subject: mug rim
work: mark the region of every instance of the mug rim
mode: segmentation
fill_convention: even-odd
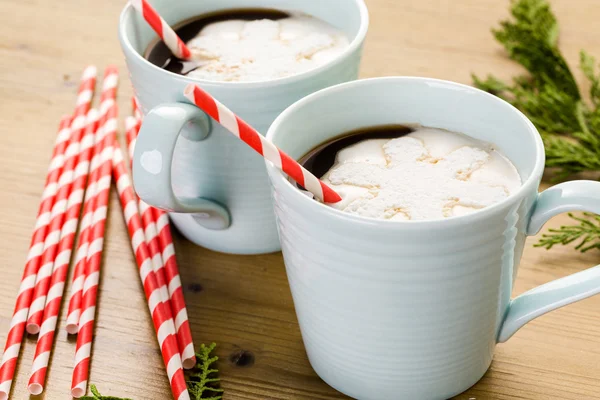
[[[143,66],[158,73],[163,73],[170,76],[188,80],[192,83],[200,84],[204,87],[217,86],[244,89],[251,89],[264,88],[292,83],[313,77],[334,65],[337,64],[357,50],[364,42],[368,31],[369,23],[369,12],[364,0],[351,0],[358,8],[360,16],[360,23],[359,30],[350,44],[343,52],[333,59],[328,62],[313,69],[285,77],[263,81],[231,82],[213,81],[204,79],[194,78],[184,75],[180,75],[163,69],[150,62],[134,49],[126,33],[125,28],[126,24],[131,22],[130,13],[136,12],[132,5],[128,2],[121,12],[119,20],[119,26],[118,33],[124,52],[129,53],[131,57],[142,63]]]
[[[545,151],[542,139],[537,129],[533,124],[522,112],[506,101],[496,96],[471,86],[455,82],[433,78],[410,76],[390,76],[362,79],[340,84],[323,89],[307,96],[293,104],[281,113],[271,125],[265,137],[272,142],[284,120],[310,102],[334,92],[357,86],[369,85],[375,82],[405,82],[436,83],[454,87],[463,91],[467,90],[482,96],[490,97],[497,105],[517,114],[524,123],[530,136],[533,136],[535,147],[535,163],[529,177],[524,181],[516,192],[499,202],[469,214],[452,217],[424,220],[393,221],[350,214],[326,205],[305,195],[292,184],[284,173],[269,162],[265,161],[269,177],[273,184],[277,181],[279,190],[285,191],[285,195],[293,196],[295,202],[315,212],[325,213],[330,217],[356,224],[377,224],[391,229],[395,227],[402,228],[410,227],[419,228],[438,228],[441,223],[445,228],[477,222],[487,218],[498,210],[521,201],[534,187],[536,194],[539,184],[539,180],[543,174],[545,162]]]

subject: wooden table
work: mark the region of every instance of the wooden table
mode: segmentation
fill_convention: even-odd
[[[4,344],[59,117],[72,109],[78,77],[85,64],[94,63],[102,68],[109,63],[117,63],[123,72],[120,96],[123,113],[129,110],[130,87],[116,35],[118,16],[125,0],[63,0],[59,2],[2,0],[0,16],[0,91],[2,98],[0,105],[0,252],[0,339]],[[229,256],[202,249],[176,235],[176,244],[195,343],[218,342],[219,365],[226,400],[305,399],[341,399],[345,397],[321,381],[312,370],[305,355],[280,253],[260,256]],[[488,31],[508,14],[508,0],[367,0],[371,15],[371,26],[364,56],[362,76],[421,75],[470,83],[471,71],[483,75],[491,72],[506,79],[520,70],[509,60]],[[517,333],[508,343],[498,346],[493,366],[480,382],[457,399],[600,399],[600,295],[541,317]],[[138,399],[170,399],[168,384],[138,279],[117,199],[113,191],[110,211],[90,381],[106,393]],[[596,0],[552,0],[561,25],[560,43],[571,65],[575,65],[581,47],[600,57],[600,6]],[[551,280],[579,271],[600,262],[598,251],[582,255],[569,248],[556,248],[550,251],[531,248],[536,239],[531,237],[519,273],[514,295]],[[62,322],[53,356],[45,399],[67,399],[75,342],[66,336]],[[12,398],[24,399],[36,339],[27,338]],[[555,218],[549,225],[558,226],[568,220],[564,216]]]

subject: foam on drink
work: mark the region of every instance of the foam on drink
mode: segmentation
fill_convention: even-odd
[[[367,139],[340,150],[337,154],[334,165],[322,178],[342,197],[342,201],[331,206],[345,212],[367,217],[392,220],[431,220],[468,214],[502,201],[516,191],[521,185],[521,179],[514,165],[491,145],[461,134],[438,129],[420,128],[410,134],[392,139]]]
[[[288,18],[251,20],[233,19],[215,22],[207,25],[193,38],[186,43],[192,54],[193,58],[198,64],[187,76],[214,81],[265,81],[298,74],[315,68],[328,62],[343,52],[349,45],[348,38],[340,31],[324,21],[304,14],[291,14]]]

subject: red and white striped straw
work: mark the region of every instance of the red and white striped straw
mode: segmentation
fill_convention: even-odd
[[[106,121],[102,127],[106,135],[103,141],[98,179],[96,183],[95,207],[90,230],[91,233],[86,261],[85,276],[82,298],[82,311],[80,316],[72,381],[71,392],[72,396],[78,398],[86,395],[89,373],[89,369],[97,300],[97,296],[106,221],[112,174],[112,161],[114,149],[116,142],[117,118],[117,107],[115,103],[109,110]]]
[[[320,200],[326,203],[338,203],[342,198],[332,189],[268,140],[230,110],[201,88],[194,84],[189,84],[184,91],[184,96],[253,149],[288,175],[295,181]]]
[[[173,318],[173,314],[166,280],[166,276],[160,248],[158,240],[158,234],[152,210],[146,203],[138,199],[138,207],[142,220],[142,225],[144,230],[145,240],[150,252],[153,268],[159,287],[162,302],[165,303],[166,307],[167,317]]]
[[[170,227],[168,214],[160,210],[154,208],[153,211],[158,232],[159,241],[162,251],[162,256],[165,267],[169,293],[173,312],[175,325],[180,346],[183,366],[186,370],[194,367],[196,363],[195,350],[184,296],[172,237]]]
[[[175,328],[173,320],[167,317],[166,305],[161,301],[160,291],[152,265],[151,256],[145,241],[141,218],[137,206],[137,201],[127,171],[120,148],[117,147],[114,152],[113,163],[113,170],[123,212],[139,271],[140,276],[160,348],[173,395],[175,400],[186,400],[190,399],[186,385],[175,333]]]
[[[177,34],[149,3],[145,0],[130,0],[131,5],[141,14],[146,21],[158,35],[169,49],[177,58],[186,60],[191,58],[191,53],[183,41],[179,38]]]
[[[22,279],[8,336],[0,368],[0,400],[8,398],[23,335],[26,321],[33,294],[37,273],[39,269],[43,247],[47,234],[47,230],[51,217],[51,213],[58,187],[58,180],[61,174],[64,161],[64,155],[70,135],[70,129],[71,117],[62,117],[59,134],[56,141],[38,214],[24,272]],[[96,71],[95,67],[91,66],[84,71],[82,84],[79,91],[76,110],[83,104],[87,102],[86,98],[92,96],[87,83],[95,78]]]
[[[48,225],[50,221],[51,210],[57,190],[57,184],[64,161],[64,155],[70,136],[71,116],[63,116],[60,121],[58,134],[56,139],[44,189],[39,208],[23,274],[18,292],[15,306],[0,366],[0,400],[7,400],[9,395],[22,342],[29,308],[31,303],[35,281],[39,267]]]
[[[75,166],[79,149],[81,138],[81,131],[80,126],[85,124],[80,122],[81,118],[77,116],[71,126],[72,134],[65,155],[66,160],[60,177],[58,183],[58,190],[52,210],[51,215],[51,222],[45,239],[40,268],[39,268],[34,289],[33,296],[26,327],[27,332],[31,334],[36,334],[39,332],[51,276],[58,248],[58,244],[67,206],[68,197],[70,193],[73,180]]]
[[[141,122],[143,118],[143,114],[142,114],[139,102],[136,96],[132,96],[132,111],[133,115],[139,124]]]
[[[90,109],[96,80],[96,68],[94,66],[89,70],[84,71],[81,81],[74,118],[71,127],[72,134],[65,155],[65,162],[58,183],[58,188],[51,214],[51,220],[42,255],[41,267],[39,268],[34,289],[33,298],[29,311],[26,329],[28,333],[35,334],[39,332],[52,272],[54,267],[62,228],[67,210],[68,200],[75,174],[75,170],[80,150],[80,146],[86,124],[86,115]]]
[[[95,187],[98,177],[99,159],[102,148],[101,141],[106,135],[102,127],[105,121],[108,110],[113,106],[116,96],[118,81],[118,69],[113,66],[108,66],[104,73],[100,103],[100,122],[96,135],[94,151],[92,160],[90,164],[90,177],[87,189],[85,195],[84,208],[80,225],[80,231],[77,250],[74,263],[75,265],[73,274],[68,308],[66,329],[69,334],[76,334],[77,332],[81,310],[81,304],[83,285],[85,277],[85,266],[89,244],[90,230],[90,225],[94,209]]]
[[[181,353],[183,369],[192,369],[196,363],[195,350],[187,313],[186,303],[184,298],[170,230],[168,215],[162,211],[151,207],[139,199],[139,210],[142,215],[146,239],[154,260],[158,259],[162,265],[157,273],[158,282],[161,287],[161,291],[167,290],[170,305],[174,319],[179,347]],[[126,134],[129,156],[132,160],[136,140],[140,125],[138,120],[129,116],[126,120]]]
[[[68,199],[66,219],[61,232],[58,253],[55,263],[43,316],[43,320],[36,347],[31,374],[28,385],[29,392],[34,395],[38,395],[43,392],[48,364],[54,341],[55,332],[67,275],[82,202],[89,169],[89,163],[94,143],[94,136],[98,121],[98,112],[93,109],[88,112],[85,133],[82,139],[76,167],[74,181],[71,193]]]
[[[173,316],[166,279],[165,271],[158,239],[158,234],[151,207],[140,199],[138,199],[138,209],[142,219],[145,239],[151,255],[153,268],[160,288],[161,300],[167,305],[166,310],[168,314],[167,317],[173,318]],[[133,130],[136,128],[137,122],[132,122],[129,116],[126,120],[126,136],[129,144],[129,139],[135,134]],[[133,151],[133,146],[129,148]]]
[[[85,193],[83,212],[80,224],[80,230],[78,244],[74,262],[75,266],[72,279],[72,283],[71,294],[68,309],[66,329],[69,334],[76,334],[78,329],[79,320],[81,308],[81,298],[83,286],[83,282],[85,278],[85,265],[87,257],[87,252],[89,244],[90,230],[90,226],[92,221],[96,191],[96,184],[93,180],[95,174],[93,172],[99,167],[99,162],[100,154],[94,154],[90,166],[90,176]],[[98,126],[95,136],[95,143],[101,143],[103,136],[103,130],[101,126]]]
[[[133,159],[133,156],[136,142],[138,133],[141,126],[141,120],[136,117],[127,116],[125,120],[126,138],[128,154],[130,161]]]
[[[92,221],[96,191],[96,182],[93,181],[95,174],[93,172],[98,168],[99,164],[100,154],[94,154],[90,166],[90,176],[85,193],[83,212],[80,224],[80,230],[77,249],[74,263],[75,265],[72,280],[70,299],[68,307],[66,330],[70,334],[76,334],[78,329],[81,306],[81,299],[83,287],[83,283],[85,279],[85,267],[90,235],[90,226]],[[95,142],[98,143],[102,140],[103,134],[103,129],[98,125]]]

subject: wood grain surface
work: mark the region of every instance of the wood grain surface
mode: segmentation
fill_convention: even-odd
[[[116,63],[121,69],[120,103],[124,114],[129,111],[130,86],[117,39],[118,16],[125,0],[69,0],[53,1],[29,0],[0,0],[0,341],[4,344],[59,118],[72,110],[78,77],[85,64],[94,63],[102,70],[107,63]],[[341,399],[346,398],[320,380],[311,369],[304,351],[280,253],[260,256],[232,256],[215,253],[195,246],[176,234],[176,244],[195,343],[217,342],[221,376],[226,400],[304,399]],[[470,83],[470,73],[493,73],[506,79],[521,70],[507,58],[489,30],[508,15],[508,0],[367,0],[371,15],[371,25],[363,60],[362,77],[393,75],[419,75]],[[480,382],[457,399],[600,399],[600,295],[541,317],[520,330],[509,342],[498,346],[492,367]],[[167,379],[156,343],[117,200],[113,190],[105,251],[90,382],[97,384],[103,393],[138,399],[170,399]],[[552,0],[561,28],[560,45],[572,66],[576,64],[581,47],[600,57],[600,3],[596,0]],[[530,238],[519,272],[514,295],[551,280],[579,271],[600,262],[600,252],[578,253],[567,247],[548,251],[531,247],[537,238]],[[62,319],[45,394],[39,398],[68,399],[75,343],[66,336]],[[27,398],[26,386],[36,339],[28,338],[24,347],[12,399]],[[564,215],[552,220],[548,226],[558,226],[568,221]]]

